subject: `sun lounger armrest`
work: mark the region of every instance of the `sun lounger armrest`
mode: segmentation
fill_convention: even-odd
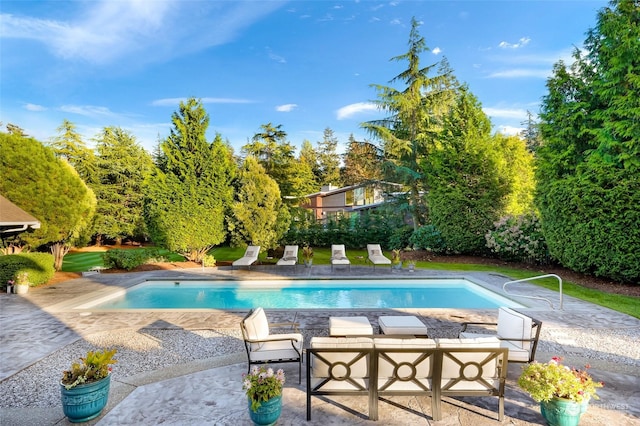
[[[259,343],[279,341],[285,341],[298,342],[302,340],[297,337],[288,335],[271,335],[267,337],[262,339],[245,339],[246,342],[251,343]]]
[[[284,322],[280,323],[271,323],[269,324],[270,328],[274,329],[277,328],[285,328],[289,327],[297,332],[300,325],[300,323],[294,322]]]

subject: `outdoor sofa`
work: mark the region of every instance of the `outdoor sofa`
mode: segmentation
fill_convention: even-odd
[[[398,395],[409,396],[419,395],[431,397],[432,418],[437,421],[441,419],[441,397],[446,396],[498,396],[498,420],[502,421],[504,417],[504,396],[508,362],[508,348],[500,348],[500,341],[496,337],[469,339],[432,339],[409,336],[380,336],[314,337],[307,352],[306,377],[307,420],[311,420],[311,408],[312,396],[344,395],[368,397],[369,420],[378,420],[378,397]]]

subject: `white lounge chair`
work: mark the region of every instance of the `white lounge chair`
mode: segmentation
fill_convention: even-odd
[[[368,257],[368,261],[372,263],[374,267],[374,269],[376,265],[391,265],[392,263],[390,259],[383,255],[383,253],[379,244],[367,244]]]
[[[350,265],[351,265],[350,261],[346,255],[345,249],[345,245],[331,245],[331,257],[330,259],[333,272],[334,265],[348,265],[350,271]]]
[[[250,270],[251,265],[257,261],[260,250],[260,246],[248,246],[242,258],[235,260],[232,264],[232,269],[237,266],[248,266]]]
[[[294,266],[294,269],[298,262],[298,249],[299,249],[298,245],[292,245],[290,246],[285,246],[284,253],[283,257],[277,261],[276,265],[281,266]]]
[[[303,335],[298,332],[298,323],[291,322],[285,323],[275,323],[269,324],[263,308],[259,307],[250,312],[241,322],[241,328],[248,359],[248,372],[253,364],[258,364],[288,362],[297,362],[299,365],[299,384],[301,381],[301,377],[303,342]],[[290,327],[294,333],[276,334],[272,334],[269,328],[283,328]]]
[[[498,313],[498,323],[468,322],[462,324],[463,328],[459,334],[459,338],[497,337],[501,343],[501,347],[510,349],[508,357],[510,362],[515,362],[528,363],[534,360],[540,333],[542,322],[538,320],[527,316],[506,307],[500,307]],[[470,332],[469,330],[475,326],[496,326],[495,333],[491,334]]]

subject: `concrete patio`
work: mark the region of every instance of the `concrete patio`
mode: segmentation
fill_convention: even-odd
[[[462,277],[460,273],[423,270],[393,272],[386,268],[352,267],[351,271],[339,270],[332,273],[329,266],[315,266],[311,269],[258,266],[249,271],[226,268],[189,269],[129,274],[98,274],[31,290],[27,296],[0,294],[0,390],[4,398],[0,403],[0,425],[68,425],[59,402],[44,406],[29,405],[29,401],[8,401],[9,383],[23,371],[39,366],[47,356],[65,350],[69,345],[106,331],[153,330],[191,334],[205,330],[222,330],[233,342],[232,349],[223,355],[204,358],[124,377],[114,368],[109,403],[101,417],[86,424],[113,425],[251,425],[240,377],[246,370],[246,359],[241,347],[238,323],[247,311],[185,310],[109,312],[74,309],[83,302],[153,278],[173,280],[196,279],[275,279],[285,277],[405,278]],[[543,321],[541,340],[536,359],[544,362],[554,355],[563,355],[567,364],[579,367],[589,363],[593,377],[606,383],[599,391],[600,400],[592,402],[580,425],[640,425],[640,320],[565,296],[564,310],[552,309],[546,302],[510,297],[528,307],[519,310]],[[280,425],[350,425],[365,424],[396,425],[472,425],[497,424],[497,398],[448,398],[443,405],[443,420],[432,421],[429,398],[397,397],[383,400],[379,406],[380,421],[367,421],[367,397],[312,398],[312,421],[306,422],[306,397],[303,385],[297,385],[297,365],[281,364],[287,374]],[[417,316],[426,324],[433,338],[456,335],[460,322],[496,320],[497,309],[413,309],[405,311]],[[522,365],[510,363],[504,424],[531,425],[544,424],[537,405],[515,385]],[[327,334],[329,317],[344,310],[266,310],[270,321],[299,321],[308,343],[310,336]],[[468,273],[463,276],[500,294],[506,277],[485,273]],[[529,284],[518,285],[518,293],[548,297],[558,307],[558,294]],[[376,328],[378,316],[393,314],[397,309],[348,311],[366,316]],[[51,375],[58,377],[62,371],[52,371]],[[51,392],[44,387],[33,392]],[[83,354],[69,354],[74,358]]]

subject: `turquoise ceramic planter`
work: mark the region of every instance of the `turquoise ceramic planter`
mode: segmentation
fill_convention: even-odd
[[[105,378],[93,383],[79,385],[68,390],[61,383],[61,391],[63,411],[68,420],[73,423],[85,422],[98,417],[107,403],[110,386],[110,374]]]
[[[541,413],[549,426],[577,426],[583,413],[586,412],[589,401],[578,403],[567,399],[555,398],[547,402],[541,402]]]
[[[255,413],[251,408],[251,401],[248,397],[249,412],[251,420],[257,425],[266,426],[273,425],[277,421],[281,414],[282,406],[282,395],[274,397],[265,402],[262,403]]]

